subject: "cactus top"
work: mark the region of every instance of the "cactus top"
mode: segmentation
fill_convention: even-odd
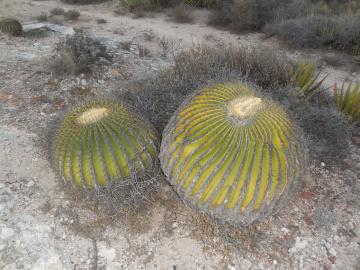
[[[160,154],[161,165],[168,179],[182,197],[191,204],[218,217],[223,217],[238,221],[246,221],[253,220],[262,213],[269,211],[273,205],[297,186],[299,177],[302,173],[306,153],[300,133],[279,104],[271,100],[257,96],[256,92],[244,83],[236,84],[219,84],[209,88],[202,89],[183,103],[170,121],[164,131]]]

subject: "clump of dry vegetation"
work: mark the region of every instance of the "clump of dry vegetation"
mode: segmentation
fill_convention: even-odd
[[[64,17],[68,20],[72,20],[73,21],[78,20],[79,16],[80,18],[80,13],[79,11],[74,9],[75,10],[69,10],[64,13]]]
[[[59,41],[56,45],[55,51],[54,62],[53,67],[56,73],[61,74],[65,73],[74,74],[89,72],[93,69],[90,68],[97,63],[100,58],[104,58],[111,61],[111,58],[107,51],[106,47],[96,40],[93,39],[81,31],[77,31],[73,36],[68,36],[64,39]]]
[[[173,21],[181,23],[191,23],[193,20],[193,18],[191,14],[191,7],[187,6],[182,3],[175,7],[170,11],[170,15]]]
[[[217,2],[213,11],[213,15],[210,20],[210,24],[225,26],[235,31],[246,31],[263,30],[269,35],[275,35],[300,47],[305,47],[318,48],[322,47],[346,51],[355,55],[360,54],[360,29],[358,26],[360,22],[360,2],[351,0],[330,0],[326,1],[320,0],[226,0]]]
[[[50,10],[50,14],[55,16],[58,15],[64,15],[65,11],[63,8],[55,7],[57,8],[54,8]]]
[[[60,0],[63,2],[69,4],[90,4],[99,3],[107,1],[108,0]]]

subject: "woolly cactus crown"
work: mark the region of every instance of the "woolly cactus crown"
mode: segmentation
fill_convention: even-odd
[[[158,139],[156,133],[153,128],[136,114],[129,110],[125,105],[111,101],[90,101],[76,107],[66,115],[61,124],[55,141],[53,155],[53,160],[55,168],[59,175],[64,179],[65,183],[70,183],[75,189],[79,187],[90,190],[102,187],[110,187],[123,179],[131,177],[135,174],[149,172],[156,168],[157,160],[157,153]]]
[[[164,131],[160,154],[160,161],[168,180],[175,188],[179,195],[191,205],[196,207],[217,217],[238,223],[248,224],[270,212],[295,189],[303,172],[306,158],[306,150],[299,132],[280,105],[270,100],[258,97],[253,89],[242,83],[236,84],[219,84],[213,87],[200,90],[193,96],[185,101],[172,118]]]

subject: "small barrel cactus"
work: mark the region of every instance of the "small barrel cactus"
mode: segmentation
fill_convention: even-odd
[[[9,18],[5,18],[0,20],[0,28],[1,32],[14,36],[20,36],[22,33],[22,26],[20,22],[18,20]]]
[[[81,189],[90,191],[102,188],[110,188],[125,179],[132,179],[135,175],[148,174],[155,170],[158,163],[157,159],[158,139],[154,128],[123,104],[112,101],[89,101],[83,104],[76,106],[65,116],[60,125],[53,147],[53,161],[55,169],[62,179],[76,190]]]
[[[265,98],[258,97],[253,89],[242,83],[236,84],[218,84],[213,87],[200,90],[182,104],[164,130],[160,153],[160,160],[162,168],[169,182],[173,185],[180,196],[191,205],[218,218],[238,224],[246,225],[279,208],[291,192],[295,190],[304,171],[307,153],[306,147],[299,132],[280,105]]]

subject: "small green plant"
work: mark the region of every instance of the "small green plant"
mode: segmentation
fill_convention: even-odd
[[[69,10],[64,13],[64,17],[68,20],[72,20],[73,21],[78,20],[78,19],[80,16],[80,12],[77,10]]]
[[[50,14],[55,16],[58,15],[63,15],[65,14],[65,10],[62,8],[57,7],[52,9],[51,8]]]
[[[336,84],[334,87],[334,98],[337,109],[345,114],[351,122],[360,122],[360,82],[355,83],[351,82],[347,83],[344,82],[340,88]]]
[[[289,71],[289,76],[290,80],[295,86],[299,87],[299,95],[306,98],[310,98],[322,90],[322,85],[327,76],[320,79],[321,73],[317,71],[315,66],[313,63],[305,62],[300,62],[294,67],[290,66]]]
[[[306,167],[307,150],[301,134],[282,107],[274,101],[257,96],[255,90],[243,83],[225,83],[202,89],[184,102],[170,120],[164,131],[159,155],[162,168],[169,182],[173,185],[180,196],[192,205],[218,218],[237,223],[248,224],[279,208],[296,188]]]
[[[8,18],[0,20],[0,31],[6,34],[13,36],[21,36],[22,32],[22,26],[20,22],[18,20],[10,18]]]
[[[52,160],[56,172],[65,183],[75,190],[89,190],[110,189],[124,181],[136,181],[136,175],[145,174],[154,170],[157,166],[157,158],[158,138],[152,126],[135,113],[124,104],[111,101],[98,100],[86,102],[73,108],[70,112],[66,114],[59,127],[54,142]]]

